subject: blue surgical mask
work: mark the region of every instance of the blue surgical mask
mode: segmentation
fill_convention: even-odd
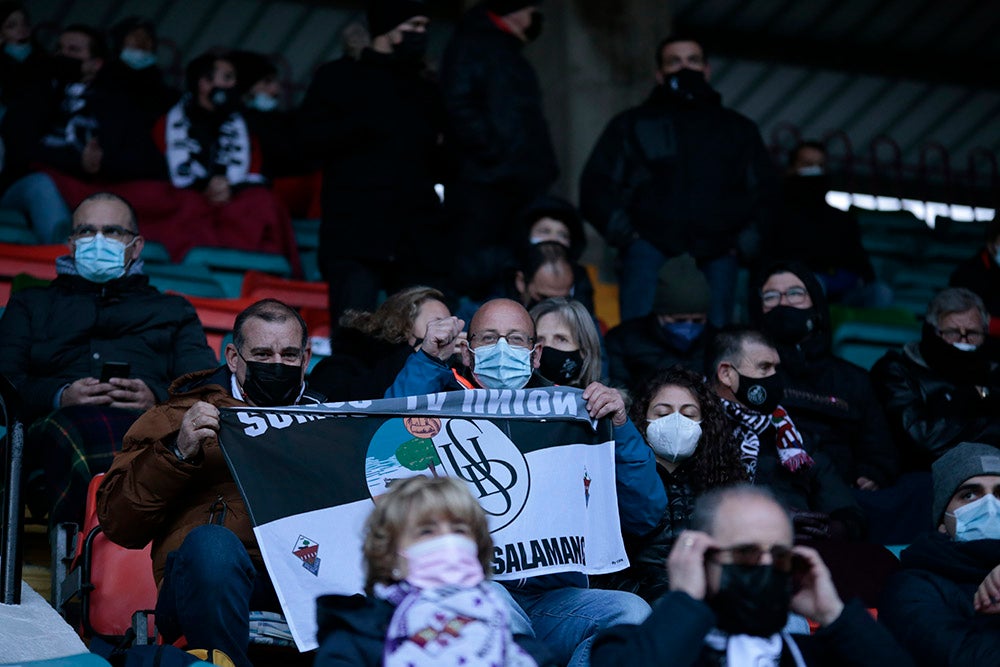
[[[493,389],[521,389],[526,385],[532,374],[531,357],[531,350],[527,348],[510,346],[505,339],[501,338],[496,344],[483,346],[473,350],[475,360],[473,372],[479,384],[486,388]]]
[[[705,327],[705,323],[689,322],[683,322],[678,322],[666,323],[662,325],[664,333],[668,341],[674,348],[683,353],[688,351],[693,345],[696,340],[703,334]]]
[[[133,48],[123,48],[120,54],[121,61],[129,67],[135,70],[142,70],[156,65],[158,61],[157,55],[151,52]]]
[[[74,258],[76,269],[80,276],[89,281],[97,283],[104,283],[122,276],[126,270],[124,258],[127,247],[124,243],[116,240],[105,238],[103,234],[99,233],[92,238],[79,239],[75,241],[75,249]]]
[[[273,110],[278,107],[279,102],[277,98],[262,92],[258,92],[247,102],[247,106],[252,109],[263,112],[268,112]]]
[[[955,537],[957,541],[969,541],[987,539],[1000,539],[1000,501],[993,494],[988,494],[979,499],[957,509],[952,514],[956,521]]]
[[[24,43],[8,43],[4,45],[4,52],[13,59],[18,62],[23,62],[29,57],[33,49],[31,42],[26,42]]]

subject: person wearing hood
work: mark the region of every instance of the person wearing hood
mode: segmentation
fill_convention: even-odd
[[[774,260],[796,258],[814,272],[821,283],[829,301],[852,306],[885,307],[892,303],[892,291],[887,284],[877,280],[872,263],[861,241],[861,230],[855,214],[834,208],[826,202],[826,193],[833,188],[828,172],[826,147],[819,141],[803,141],[792,149],[782,188],[784,206],[776,217],[763,248],[765,257]]]
[[[707,320],[710,298],[710,288],[704,276],[697,268],[695,260],[687,254],[668,259],[658,273],[653,310],[650,314],[623,322],[609,331],[606,336],[606,341],[610,363],[610,380],[613,385],[633,390],[639,387],[655,372],[676,365],[695,371],[702,371],[706,341],[712,337]]]
[[[775,340],[785,378],[784,405],[794,414],[796,424],[809,444],[810,452],[823,451],[833,462],[844,481],[857,489],[872,491],[892,485],[899,472],[898,454],[893,444],[886,421],[865,370],[833,355],[829,309],[825,293],[811,270],[797,262],[777,262],[765,269],[750,294],[749,309],[753,323]]]
[[[755,123],[721,104],[720,95],[709,84],[711,69],[702,46],[696,40],[674,35],[661,42],[656,51],[656,86],[646,101],[615,116],[602,133],[587,162],[580,180],[581,212],[619,252],[621,318],[625,320],[643,316],[652,311],[656,284],[648,278],[656,273],[666,259],[686,252],[692,255],[710,283],[712,298],[708,320],[718,328],[733,320],[734,296],[739,265],[756,259],[772,213],[776,191],[774,169]]]
[[[879,610],[879,619],[909,652],[918,665],[929,667],[992,664],[1000,653],[1000,495],[1000,450],[993,446],[975,442],[963,442],[942,455],[932,466],[934,500],[931,517],[937,530],[923,535],[900,554],[902,569],[888,582]]]
[[[239,314],[234,322],[233,341],[226,346],[223,365],[187,374],[172,382],[168,398],[141,416],[130,429],[97,493],[97,513],[101,527],[109,539],[125,548],[140,549],[152,542],[152,567],[158,590],[155,614],[158,631],[169,644],[183,634],[191,648],[217,648],[225,653],[237,667],[250,667],[247,652],[249,632],[249,610],[280,611],[279,601],[264,565],[248,511],[218,442],[221,408],[254,406],[265,407],[318,404],[324,399],[308,390],[304,378],[311,354],[306,325],[297,311],[279,300],[267,299],[254,303]]]
[[[341,58],[317,68],[302,105],[298,136],[303,156],[322,160],[321,219],[318,266],[329,287],[330,322],[337,322],[346,310],[371,311],[376,307],[380,290],[390,293],[418,283],[442,289],[448,282],[447,229],[441,202],[434,185],[444,181],[443,136],[445,128],[444,102],[426,66],[430,19],[428,3],[423,0],[370,0],[367,4],[371,46],[363,49],[358,59]]]
[[[113,452],[120,448],[123,435],[141,413],[167,397],[167,387],[178,376],[213,364],[215,359],[193,306],[181,296],[163,294],[150,285],[141,258],[144,242],[131,204],[116,195],[104,192],[85,199],[75,210],[68,244],[70,253],[56,260],[56,278],[49,286],[28,288],[13,293],[0,319],[0,371],[16,386],[24,403],[23,421],[28,425],[25,453],[26,497],[33,516],[40,519],[48,512],[51,522],[82,520],[90,476],[108,469]],[[103,372],[107,362],[119,362],[118,373]]]
[[[872,367],[871,376],[876,394],[885,411],[896,445],[900,450],[904,469],[928,471],[933,461],[961,442],[969,441],[1000,445],[1000,367],[990,359],[985,347],[989,318],[981,298],[965,288],[948,288],[938,293],[929,304],[920,340],[906,344],[901,350],[890,350]]]

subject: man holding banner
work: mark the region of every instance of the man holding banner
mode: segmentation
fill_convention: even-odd
[[[444,364],[464,323],[454,317],[431,322],[420,350],[413,354],[385,395],[389,398],[484,387],[492,395],[550,384],[534,372],[541,352],[534,339],[534,324],[521,304],[500,298],[485,303],[472,318],[468,337],[469,345],[461,350],[467,373],[461,374]],[[649,606],[637,596],[625,592],[589,589],[586,576],[580,570],[503,581],[512,599],[514,634],[532,634],[546,643],[561,662],[574,666],[588,664],[591,642],[599,630],[615,625],[640,623],[649,613]],[[581,394],[590,418],[597,420],[609,416],[615,428],[613,443],[613,465],[621,529],[635,537],[653,532],[666,508],[666,495],[656,473],[652,453],[628,418],[620,393],[599,383],[593,383]],[[622,558],[620,567],[628,565]]]
[[[160,589],[156,609],[157,627],[168,642],[183,634],[191,647],[222,649],[238,666],[248,665],[249,609],[271,611],[280,610],[272,583],[268,577],[244,502],[228,469],[217,436],[220,426],[220,408],[319,403],[319,399],[306,392],[304,379],[310,356],[306,326],[296,310],[269,298],[251,305],[235,319],[233,341],[225,349],[225,365],[180,377],[170,388],[170,399],[143,414],[125,436],[124,445],[97,493],[99,523],[112,541],[128,548],[142,548],[152,540],[153,572]]]

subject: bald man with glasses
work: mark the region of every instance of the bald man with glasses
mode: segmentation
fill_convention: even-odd
[[[40,518],[48,512],[51,522],[80,521],[91,474],[106,471],[128,427],[143,412],[167,397],[167,386],[179,375],[215,365],[215,358],[193,307],[181,296],[160,294],[143,274],[141,255],[144,244],[132,205],[115,194],[97,193],[84,200],[73,213],[68,254],[56,259],[57,278],[49,285],[14,292],[0,320],[0,371],[16,385],[24,402],[24,422],[30,424],[25,445],[26,499],[34,517]]]

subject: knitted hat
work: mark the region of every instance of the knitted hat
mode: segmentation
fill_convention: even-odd
[[[388,33],[401,24],[416,16],[427,16],[428,9],[425,0],[368,0],[368,23],[370,35],[374,37]]]
[[[697,313],[707,313],[710,301],[710,290],[708,282],[701,270],[697,268],[694,258],[685,254],[667,260],[660,270],[653,305],[653,312],[662,315]]]
[[[488,11],[498,15],[503,16],[531,6],[538,6],[542,4],[542,0],[487,0],[485,4]]]
[[[948,504],[955,492],[966,480],[979,475],[1000,475],[1000,449],[987,444],[963,442],[950,450],[932,464],[933,491],[932,519],[935,526],[939,525]]]

